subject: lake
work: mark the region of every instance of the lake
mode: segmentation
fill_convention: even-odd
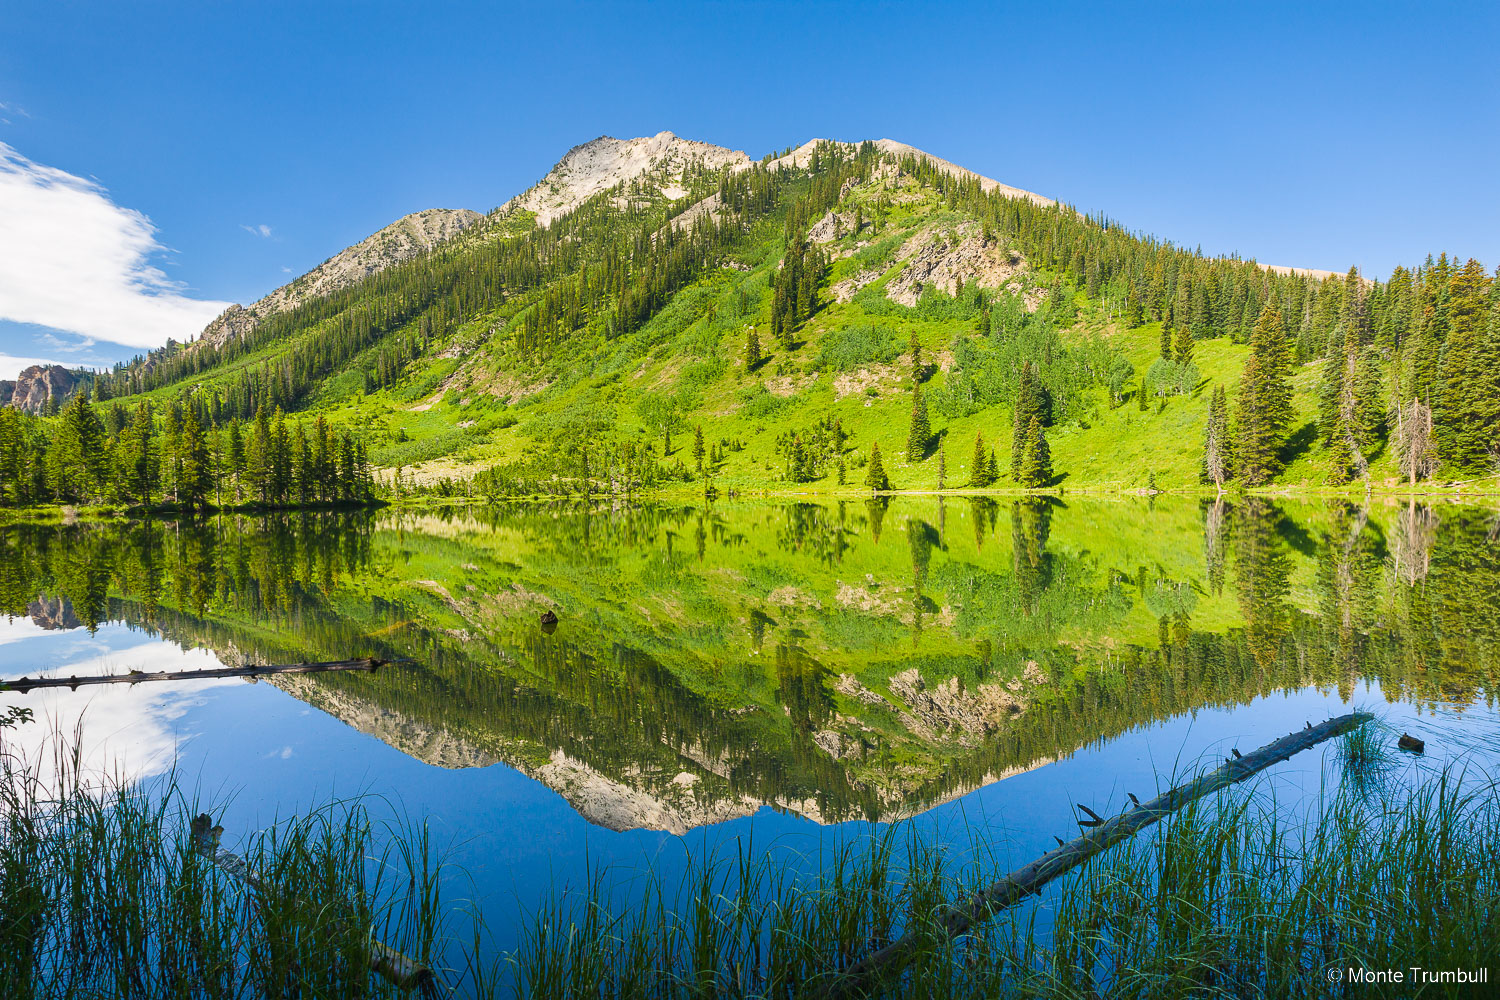
[[[551,505],[0,527],[0,676],[79,675],[372,656],[411,661],[375,671],[0,694],[0,705],[31,706],[40,720],[7,736],[36,755],[48,731],[79,732],[85,765],[155,782],[169,772],[212,807],[230,848],[256,830],[339,797],[370,796],[387,813],[427,822],[455,867],[448,895],[479,901],[499,949],[515,945],[521,913],[581,884],[590,868],[612,871],[625,898],[643,870],[670,880],[698,856],[748,850],[812,871],[835,845],[899,819],[905,834],[1020,865],[1076,833],[1074,802],[1118,811],[1128,790],[1144,798],[1194,767],[1360,705],[1427,741],[1427,753],[1400,766],[1432,770],[1456,760],[1491,767],[1500,755],[1495,697],[1500,656],[1500,568],[1494,511],[1460,506],[1301,504],[1265,500],[978,498],[946,496],[844,502],[736,501],[705,507]],[[1330,776],[1320,750],[1278,765],[1269,778],[1287,803],[1318,793]]]

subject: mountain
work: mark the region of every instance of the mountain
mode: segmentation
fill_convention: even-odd
[[[46,411],[49,402],[55,400],[59,406],[74,394],[80,386],[86,384],[83,373],[60,365],[33,365],[18,373],[17,379],[0,381],[0,406],[7,406],[29,414],[40,414]]]
[[[1241,377],[1262,321],[1275,332],[1274,375],[1289,402],[1258,447],[1252,482],[1341,487],[1353,478],[1394,489],[1403,477],[1392,400],[1413,398],[1433,425],[1420,472],[1460,478],[1492,475],[1493,426],[1500,423],[1500,316],[1486,269],[1444,257],[1386,280],[1205,255],[997,180],[901,142],[813,140],[762,158],[665,133],[631,139],[599,138],[571,149],[539,182],[488,214],[436,210],[403,219],[247,309],[227,312],[191,347],[175,346],[101,378],[102,398],[190,402],[210,429],[281,411],[294,421],[322,416],[334,432],[357,435],[385,483],[493,495],[545,495],[661,489],[859,494],[885,480],[898,489],[1015,488],[1034,482],[1114,489],[1201,488],[1211,406],[1217,439],[1239,431]],[[286,485],[248,487],[285,503]],[[870,472],[877,447],[887,480]],[[1444,393],[1448,372],[1464,384]]]
[[[267,317],[294,309],[301,304],[351,286],[373,274],[427,251],[465,231],[483,218],[480,213],[466,209],[430,209],[405,216],[362,241],[342,251],[292,282],[276,289],[248,307],[233,305],[207,326],[198,339],[215,347],[248,333]]]
[[[705,143],[682,139],[667,130],[653,136],[622,140],[604,136],[572,148],[537,184],[503,204],[498,213],[506,216],[519,211],[533,212],[537,226],[544,226],[592,197],[623,184],[636,185],[647,197],[683,198],[689,191],[683,184],[684,172],[748,167],[753,161],[744,153]]]

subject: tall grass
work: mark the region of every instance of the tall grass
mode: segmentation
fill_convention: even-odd
[[[1347,778],[1310,803],[1284,810],[1262,785],[1234,788],[1195,803],[1062,879],[1031,905],[1002,913],[956,940],[938,930],[942,909],[1002,873],[981,849],[959,855],[894,827],[827,849],[814,876],[800,877],[774,856],[745,849],[699,859],[679,882],[637,871],[623,891],[616,873],[596,869],[579,890],[555,894],[528,912],[516,950],[496,957],[479,912],[467,914],[472,940],[449,935],[432,846],[421,831],[398,833],[377,858],[370,818],[359,805],[338,805],[254,836],[243,853],[265,889],[249,890],[191,850],[185,826],[195,807],[170,780],[145,790],[119,781],[89,784],[66,752],[56,762],[62,782],[44,786],[37,768],[0,754],[0,997],[383,997],[400,993],[368,970],[372,937],[420,959],[462,955],[445,979],[460,997],[683,999],[823,997],[861,957],[909,932],[918,940],[914,958],[899,977],[875,985],[875,995],[895,997],[1183,997],[1381,996],[1383,987],[1329,981],[1328,969],[1500,967],[1500,794],[1494,784],[1442,770],[1386,785],[1378,799],[1349,779],[1350,763],[1378,750],[1349,743],[1334,751]]]
[[[142,998],[381,997],[401,994],[368,969],[372,937],[421,959],[432,953],[439,931],[436,872],[426,860],[432,854],[421,832],[391,842],[412,847],[375,857],[371,819],[359,804],[335,805],[253,835],[242,853],[261,885],[259,892],[230,876],[192,848],[187,822],[197,809],[170,777],[145,787],[115,778],[86,774],[66,741],[55,740],[51,771],[19,758],[0,740],[0,998],[138,997]]]
[[[1301,814],[1287,814],[1261,793],[1239,788],[1196,803],[1065,878],[1032,907],[1004,913],[957,941],[943,936],[935,919],[943,907],[999,874],[914,841],[901,853],[890,835],[836,852],[813,885],[800,885],[769,862],[699,865],[674,892],[653,882],[640,905],[612,906],[598,881],[569,907],[556,903],[537,913],[513,962],[514,996],[659,998],[824,996],[859,957],[909,931],[919,939],[915,960],[897,979],[876,985],[874,995],[897,997],[1250,997],[1383,995],[1379,986],[1331,982],[1327,970],[1500,967],[1500,799],[1493,784],[1471,787],[1445,771],[1379,804],[1343,787]]]

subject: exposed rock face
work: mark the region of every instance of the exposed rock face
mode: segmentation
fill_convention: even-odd
[[[604,136],[571,149],[540,182],[500,207],[501,214],[521,210],[535,212],[537,225],[546,225],[594,195],[627,181],[643,179],[658,193],[669,198],[681,198],[686,192],[678,183],[684,168],[698,165],[714,170],[726,166],[748,166],[752,162],[746,154],[710,144],[681,139],[666,130],[654,136],[622,140]]]
[[[364,240],[344,250],[294,281],[275,290],[248,307],[232,306],[205,328],[199,340],[219,346],[247,333],[267,317],[290,310],[307,301],[336,292],[380,271],[407,260],[453,238],[484,218],[480,213],[465,209],[431,209],[406,216]]]
[[[489,766],[499,761],[499,757],[444,729],[433,729],[375,703],[347,695],[328,687],[317,684],[311,677],[292,674],[272,674],[262,679],[308,704],[340,719],[358,731],[371,735],[412,757],[434,766],[451,769]]]
[[[0,405],[7,405],[27,413],[38,414],[43,412],[49,400],[55,398],[59,406],[77,391],[81,383],[76,373],[59,365],[35,365],[21,371],[14,382],[0,382]]]
[[[964,285],[977,284],[983,288],[998,289],[1005,286],[1026,269],[1026,261],[1017,253],[1004,249],[993,239],[987,242],[972,224],[966,224],[950,235],[922,233],[910,240],[900,255],[907,260],[907,266],[886,287],[887,298],[904,305],[915,307],[923,289],[931,286],[953,295],[961,280]]]
[[[70,600],[66,597],[49,597],[40,594],[37,599],[29,603],[28,614],[33,623],[44,629],[51,630],[68,630],[81,627],[82,623],[75,613]]]
[[[965,690],[959,679],[955,676],[929,689],[915,667],[891,677],[890,690],[904,702],[921,723],[937,732],[957,733],[962,742],[993,732],[998,728],[996,721],[1019,713],[1024,705],[1006,687],[998,684],[979,685],[972,693]]]

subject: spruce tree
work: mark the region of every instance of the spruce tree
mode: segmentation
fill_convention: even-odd
[[[974,488],[983,488],[993,484],[993,480],[989,478],[989,472],[988,457],[982,437],[982,433],[976,433],[975,445],[968,486]]]
[[[761,364],[762,358],[761,347],[757,331],[752,327],[748,335],[745,358],[746,371],[752,372]]]
[[[1044,487],[1050,482],[1053,476],[1050,454],[1044,431],[1039,421],[1033,418],[1027,429],[1025,449],[1026,453],[1020,483],[1028,489]]]
[[[1247,485],[1255,486],[1270,481],[1279,469],[1279,451],[1284,441],[1290,416],[1291,389],[1287,373],[1288,360],[1281,315],[1274,305],[1266,303],[1251,338],[1251,352],[1244,365],[1241,378],[1238,438],[1235,455],[1241,477]]]
[[[878,442],[872,444],[872,448],[865,483],[874,491],[890,490],[889,480],[883,466]]]
[[[1161,325],[1159,351],[1161,359],[1171,360],[1173,355],[1173,336],[1170,322],[1165,318]],[[1183,329],[1187,329],[1184,324]]]
[[[200,508],[206,506],[212,493],[210,457],[205,433],[199,421],[195,407],[188,406],[179,440],[179,457],[180,479],[177,496],[179,502],[190,508]]]
[[[694,458],[697,472],[701,475],[704,467],[704,459],[706,452],[701,424],[695,426],[694,441],[692,449],[692,454]]]
[[[940,444],[938,450],[938,462],[937,485],[939,491],[945,489],[946,467],[945,450]]]
[[[1023,365],[1014,410],[1011,461],[1011,474],[1013,479],[1019,479],[1025,454],[1026,437],[1030,423],[1035,419],[1040,425],[1045,423],[1045,397],[1030,362]]]
[[[1172,358],[1178,365],[1184,366],[1192,363],[1194,355],[1194,341],[1190,330],[1186,327],[1179,327],[1175,332],[1173,345]]]
[[[932,435],[927,409],[919,382],[914,388],[909,432],[907,444],[907,460],[911,463],[924,461]]]

